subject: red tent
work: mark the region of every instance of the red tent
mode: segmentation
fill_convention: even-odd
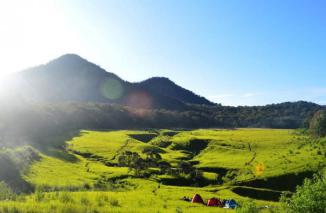
[[[202,198],[199,194],[195,194],[192,199],[191,202],[194,203],[199,203],[204,204],[204,202]]]
[[[219,199],[215,198],[212,198],[208,200],[207,205],[208,206],[216,206],[223,207],[223,205],[221,201]]]

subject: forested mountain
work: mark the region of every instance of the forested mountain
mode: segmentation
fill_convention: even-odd
[[[74,54],[66,54],[46,64],[24,70],[17,75],[14,79],[17,83],[19,94],[25,98],[37,102],[57,103],[64,102],[88,102],[111,103],[115,103],[138,108],[154,108],[177,109],[187,109],[186,103],[193,104],[200,104],[215,105],[213,103],[204,98],[197,95],[192,92],[181,87],[166,78],[152,78],[139,83],[131,83],[123,80],[116,75],[106,71],[100,67]]]

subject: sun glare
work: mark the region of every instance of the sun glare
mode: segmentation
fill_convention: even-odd
[[[76,46],[77,38],[74,34],[69,26],[69,24],[66,20],[62,9],[56,1],[41,1],[39,0],[23,1],[14,0],[10,1],[0,0],[0,59],[0,74],[18,71],[42,62],[47,62],[49,58],[53,58],[58,55],[62,54],[63,51],[70,51]]]

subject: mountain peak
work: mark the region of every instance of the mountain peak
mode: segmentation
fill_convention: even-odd
[[[150,78],[145,80],[140,83],[150,82],[153,83],[153,82],[166,83],[173,83],[174,85],[174,82],[168,78],[166,77],[152,77]]]
[[[196,104],[215,105],[215,103],[213,103],[208,100],[207,99],[196,94],[191,91],[184,88],[178,85],[167,77],[153,77],[139,83],[141,87],[142,87],[157,94],[159,94],[167,97],[171,97],[177,100],[185,103]]]
[[[73,53],[69,53],[65,54],[57,58],[71,58],[84,59],[82,57],[77,54]]]
[[[49,62],[48,64],[56,64],[61,63],[66,64],[66,63],[70,64],[87,63],[91,63],[87,61],[87,60],[76,54],[70,53],[72,54],[65,54]]]
[[[108,72],[99,66],[76,54],[72,53],[68,54],[65,54],[53,60],[52,60],[43,66],[43,69],[47,72],[62,73],[63,75],[68,74],[66,75],[73,74],[79,74],[83,75],[85,74],[92,75],[92,73],[96,75],[96,73],[100,75],[106,75],[108,74],[114,76],[114,78],[119,78],[119,77],[113,74]]]

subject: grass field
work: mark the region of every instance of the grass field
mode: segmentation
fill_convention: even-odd
[[[8,200],[0,201],[0,212],[232,212],[233,210],[211,207],[186,202],[179,199],[184,196],[191,197],[198,192],[206,200],[212,197],[216,197],[224,199],[234,199],[241,203],[252,199],[260,206],[268,205],[277,208],[279,204],[277,199],[281,191],[293,191],[296,184],[300,184],[304,178],[309,176],[321,166],[325,165],[325,149],[312,143],[308,137],[295,130],[255,129],[240,129],[232,130],[210,129],[200,129],[191,131],[163,130],[131,131],[127,130],[113,131],[95,131],[83,130],[77,136],[66,142],[65,151],[69,158],[62,156],[52,156],[40,153],[40,158],[32,163],[27,170],[22,171],[22,177],[35,188],[35,192],[31,194],[20,195]],[[141,157],[145,157],[144,150],[154,150],[159,153],[162,159],[176,169],[181,162],[190,162],[196,170],[202,173],[202,181],[199,185],[182,177],[171,174],[159,174],[155,168],[150,168],[146,177],[142,178],[136,177],[133,171],[118,165],[118,158],[125,150],[139,153]]]

